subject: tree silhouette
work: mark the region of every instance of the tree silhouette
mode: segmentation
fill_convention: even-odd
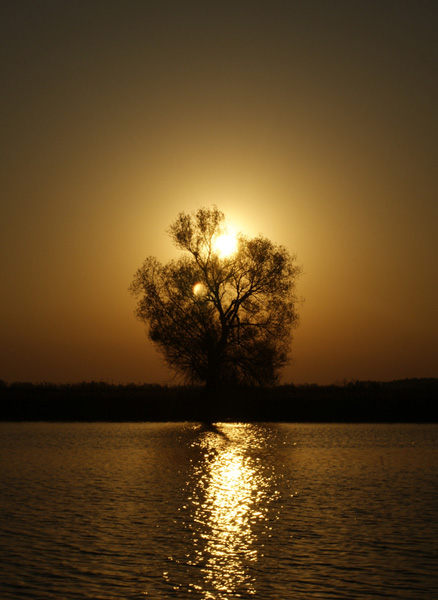
[[[180,213],[168,231],[175,245],[185,253],[179,258],[163,265],[154,257],[149,257],[135,275],[130,288],[133,295],[139,298],[136,313],[137,317],[148,325],[150,337],[169,365],[190,382],[204,383],[207,391],[214,391],[222,384],[272,384],[277,381],[280,369],[288,362],[293,327],[297,325],[296,299],[293,288],[301,269],[294,264],[295,258],[284,249],[261,236],[250,239],[239,233],[235,251],[229,255],[223,255],[217,247],[218,238],[226,232],[225,215],[214,206],[212,209],[202,208],[192,214]]]

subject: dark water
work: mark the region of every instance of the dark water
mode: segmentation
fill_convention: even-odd
[[[259,425],[225,424],[210,432],[192,424],[4,424],[0,425],[0,467],[2,488],[0,498],[0,599],[117,599],[139,598],[223,599],[242,598],[279,599],[394,598],[431,600],[438,597],[437,565],[438,553],[438,425],[337,425],[317,424]]]

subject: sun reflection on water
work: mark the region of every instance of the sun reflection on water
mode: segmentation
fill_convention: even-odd
[[[266,520],[267,504],[275,495],[272,479],[268,476],[255,452],[262,442],[260,429],[250,425],[236,424],[221,425],[222,434],[208,431],[192,444],[202,452],[201,459],[196,462],[194,473],[195,486],[191,497],[193,542],[195,552],[191,564],[201,569],[204,583],[203,596],[206,600],[234,597],[239,597],[239,591],[251,596],[256,593],[254,570],[263,546],[260,540],[261,533],[266,534],[269,528]]]

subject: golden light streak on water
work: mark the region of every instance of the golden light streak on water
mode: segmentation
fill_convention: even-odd
[[[255,436],[255,430],[250,425],[236,424],[221,425],[222,434],[208,432],[199,443],[204,451],[203,459],[197,467],[195,474],[199,479],[192,498],[194,509],[194,526],[195,564],[201,567],[205,583],[204,596],[206,600],[234,597],[238,590],[244,589],[246,595],[252,595],[256,593],[253,576],[249,573],[248,564],[257,563],[260,544],[256,544],[258,535],[255,531],[255,524],[263,520],[266,513],[267,489],[270,483],[260,466],[260,460],[249,454],[249,450],[261,442]]]

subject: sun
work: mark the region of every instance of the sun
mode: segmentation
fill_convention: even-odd
[[[230,233],[226,233],[218,236],[213,242],[213,250],[222,257],[228,257],[232,255],[236,251],[237,247],[237,236]]]

